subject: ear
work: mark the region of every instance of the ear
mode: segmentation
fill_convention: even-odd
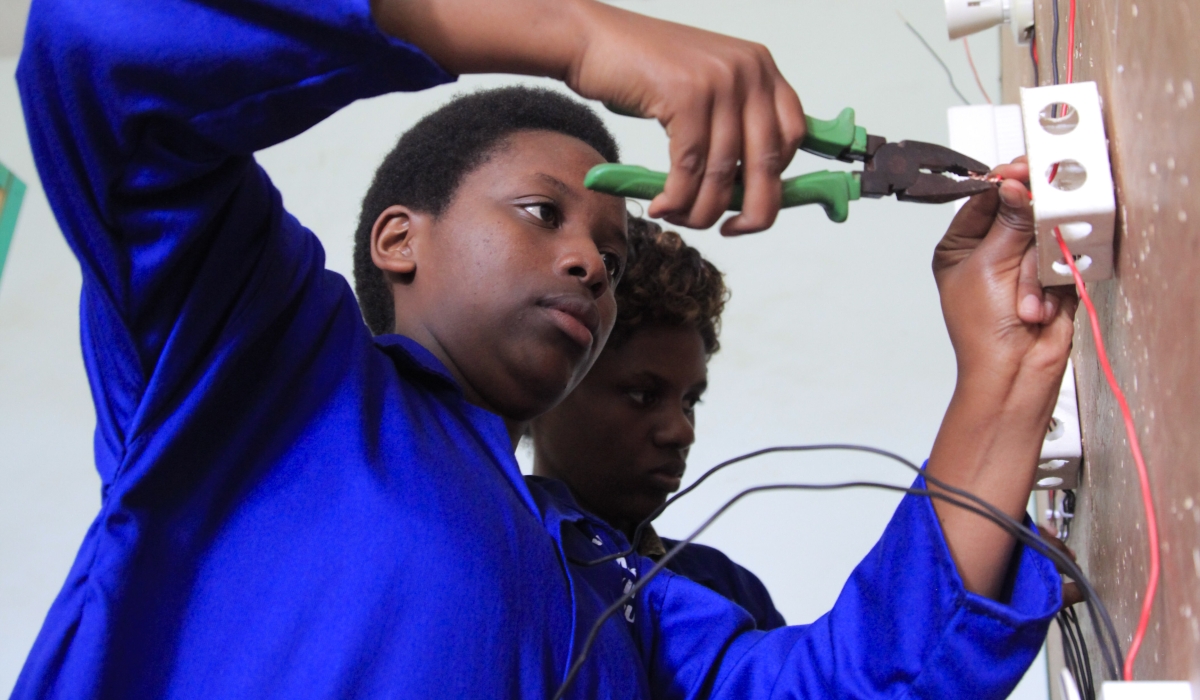
[[[412,210],[402,205],[392,205],[381,213],[374,224],[371,235],[371,257],[375,266],[394,277],[410,278],[415,274],[417,266],[417,251],[427,232],[429,221],[427,215]]]

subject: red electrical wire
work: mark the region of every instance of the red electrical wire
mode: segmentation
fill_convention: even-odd
[[[1133,680],[1134,663],[1147,632],[1160,574],[1160,546],[1156,515],[1147,471],[1128,404],[1115,379],[1102,342],[1096,313],[1069,251],[1056,227],[1055,233],[1066,262],[1070,267],[1082,300],[1087,308],[1097,348],[1097,354],[1109,385],[1122,411],[1126,432],[1137,469],[1147,525],[1150,570],[1137,627],[1126,656],[1123,676],[1126,681]],[[1073,83],[1077,0],[1070,0],[1068,20],[1068,52],[1066,58],[1066,83]]]
[[[974,63],[967,38],[963,38],[963,43],[967,59],[977,85],[984,97],[987,104],[991,105],[993,103],[984,86]]]
[[[1076,0],[1070,0],[1068,20],[1068,53],[1066,59],[1066,73],[1065,82],[1069,83],[1073,82],[1073,76],[1075,45],[1076,2]]]
[[[1071,253],[1064,240],[1058,227],[1055,227],[1054,234],[1063,255],[1064,260],[1071,270],[1079,296],[1087,311],[1096,348],[1097,357],[1108,384],[1122,412],[1126,434],[1137,470],[1146,519],[1149,554],[1149,575],[1138,624],[1125,659],[1123,674],[1125,681],[1133,681],[1133,666],[1147,631],[1160,575],[1159,542],[1157,520],[1146,467],[1131,412],[1124,394],[1116,380],[1103,343],[1097,314]],[[1074,13],[1074,0],[1072,0],[1072,17]]]
[[[1070,0],[1068,19],[1068,52],[1066,58],[1066,83],[1073,82],[1074,57],[1075,49],[1076,0]],[[1049,177],[1051,182],[1055,179],[1060,165],[1056,163],[1052,167]]]

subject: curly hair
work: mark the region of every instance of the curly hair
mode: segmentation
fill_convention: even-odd
[[[628,230],[629,256],[626,270],[615,290],[618,311],[616,321],[608,342],[608,347],[617,347],[630,338],[638,329],[649,326],[692,327],[698,331],[703,341],[706,352],[710,356],[719,350],[720,316],[729,297],[722,273],[693,247],[686,245],[677,232],[664,230],[652,222],[630,216]]]
[[[596,149],[609,163],[619,161],[619,150],[614,138],[590,107],[559,93],[541,88],[514,86],[480,91],[460,96],[423,118],[402,136],[378,169],[363,202],[355,238],[354,255],[355,290],[366,323],[375,335],[393,332],[395,319],[392,294],[383,274],[372,262],[370,247],[372,229],[377,218],[390,205],[401,204],[436,217],[445,212],[466,175],[483,165],[513,133],[529,130],[547,130],[573,137]]]

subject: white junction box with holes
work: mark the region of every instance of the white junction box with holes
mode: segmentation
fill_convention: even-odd
[[[1057,400],[1042,448],[1035,481],[1035,490],[1062,489],[1072,489],[1078,486],[1082,457],[1082,443],[1073,365],[1069,360],[1061,384]]]
[[[1054,235],[1054,229],[1059,228],[1084,281],[1098,281],[1113,277],[1115,196],[1099,93],[1094,81],[1021,89],[1021,100],[1026,148],[1029,161],[1039,261],[1039,278],[1045,286],[1073,284],[1073,279]]]
[[[1121,682],[1105,681],[1101,687],[1100,700],[1192,700],[1191,684],[1187,682],[1175,681],[1131,681]]]

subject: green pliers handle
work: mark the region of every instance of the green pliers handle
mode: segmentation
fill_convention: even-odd
[[[868,145],[868,135],[866,129],[856,125],[855,111],[851,108],[846,108],[833,120],[819,120],[806,115],[807,135],[799,148],[808,152],[828,158],[846,159],[852,156],[862,156],[866,154]]]
[[[864,127],[857,127],[855,111],[851,108],[845,108],[834,120],[821,120],[806,115],[807,135],[799,148],[822,157],[844,159],[848,156],[859,156],[859,160],[866,154],[868,145],[868,135]],[[607,110],[620,115],[641,118],[639,114],[612,104],[605,103]]]
[[[849,202],[861,198],[861,189],[859,180],[854,173],[835,171],[819,171],[784,180],[781,206],[785,208],[811,204],[821,204],[830,220],[839,223],[846,221],[849,211]],[[648,200],[653,198],[663,191],[667,177],[666,173],[652,171],[640,166],[609,163],[595,166],[588,172],[584,183],[586,188],[614,195]],[[742,208],[743,190],[741,185],[735,185],[733,197],[728,209],[738,211]]]
[[[861,197],[860,181],[855,174],[847,172],[818,171],[783,181],[783,193],[781,206],[785,208],[810,204],[821,204],[830,220],[840,223],[848,219],[848,203]],[[854,109],[846,108],[833,120],[821,120],[806,116],[808,131],[800,149],[828,158],[851,160],[866,153],[868,140],[865,128],[856,126]],[[594,167],[588,172],[584,184],[589,189],[615,195],[650,200],[663,191],[667,175],[634,165],[614,164],[603,164]],[[737,211],[742,207],[743,189],[736,184],[729,209]]]

